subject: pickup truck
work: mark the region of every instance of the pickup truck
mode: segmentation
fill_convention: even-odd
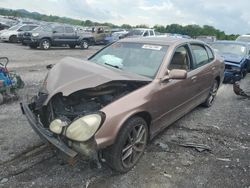
[[[44,25],[39,27],[35,29],[31,32],[28,32],[24,33],[23,38],[24,43],[28,44],[31,48],[35,48],[40,47],[40,49],[44,50],[48,50],[52,46],[63,46],[67,45],[71,48],[75,48],[76,46],[80,46],[81,49],[87,49],[90,45],[94,43],[94,39],[92,35],[86,32],[78,32],[74,27],[69,25],[53,24],[47,24],[49,25]]]
[[[145,37],[149,37],[156,36],[154,29],[142,28],[137,28],[132,30],[125,36],[130,38]]]
[[[111,29],[107,26],[95,26],[97,27],[92,27],[91,31],[92,33],[92,35],[94,39],[95,44],[106,44],[106,38],[111,36]]]

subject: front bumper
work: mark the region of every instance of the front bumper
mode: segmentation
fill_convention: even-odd
[[[230,82],[233,83],[233,82],[241,80],[241,73],[236,71],[231,71],[225,70],[224,75],[224,82],[226,83]]]
[[[29,123],[33,129],[44,141],[48,142],[54,146],[67,156],[71,158],[75,158],[78,154],[78,153],[70,148],[63,142],[54,137],[54,134],[47,129],[43,127],[43,125],[38,120],[31,110],[30,109],[27,103],[23,102],[24,103],[20,103],[21,109],[23,113],[26,117]]]

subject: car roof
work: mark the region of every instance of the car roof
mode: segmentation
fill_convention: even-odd
[[[244,35],[240,35],[239,37],[250,37],[250,35],[248,34]]]
[[[235,44],[248,46],[248,43],[246,42],[237,41],[231,40],[218,40],[216,41],[211,43],[211,44],[215,43],[228,44]]]
[[[184,43],[192,42],[196,43],[205,44],[204,42],[198,40],[182,38],[177,38],[165,36],[161,37],[161,36],[159,37],[149,37],[131,38],[127,38],[119,40],[119,41],[124,42],[142,43],[154,44],[163,45],[171,46],[172,45],[176,45]]]

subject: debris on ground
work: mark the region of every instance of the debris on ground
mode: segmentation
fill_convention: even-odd
[[[170,150],[169,146],[165,143],[159,142],[155,142],[155,145],[159,146],[159,147],[165,151],[170,151]]]
[[[207,151],[211,151],[211,148],[209,146],[202,144],[193,143],[189,142],[181,143],[175,142],[171,142],[174,144],[176,144],[180,146],[186,147],[190,147],[195,149],[200,152]]]
[[[163,176],[170,178],[172,178],[172,175],[169,174],[165,172],[164,171]]]
[[[235,94],[243,97],[246,98],[250,99],[250,92],[247,92],[240,88],[240,86],[238,82],[235,82],[233,85],[233,90]]]
[[[216,158],[216,159],[222,161],[229,162],[232,161],[228,158]]]
[[[0,182],[2,184],[7,183],[8,182],[8,178],[2,178]]]

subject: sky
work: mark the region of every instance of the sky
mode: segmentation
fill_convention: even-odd
[[[118,25],[125,24],[135,25],[140,24],[146,24],[152,27],[156,24],[167,26],[166,25],[175,23],[183,25],[193,24],[204,25],[210,25],[216,28],[224,31],[228,34],[243,34],[250,33],[250,0],[240,0],[236,1],[230,0],[0,0],[0,7],[14,9],[25,9],[29,11],[34,11],[45,14],[61,16],[85,20],[89,19],[90,20],[100,22],[110,22]]]

